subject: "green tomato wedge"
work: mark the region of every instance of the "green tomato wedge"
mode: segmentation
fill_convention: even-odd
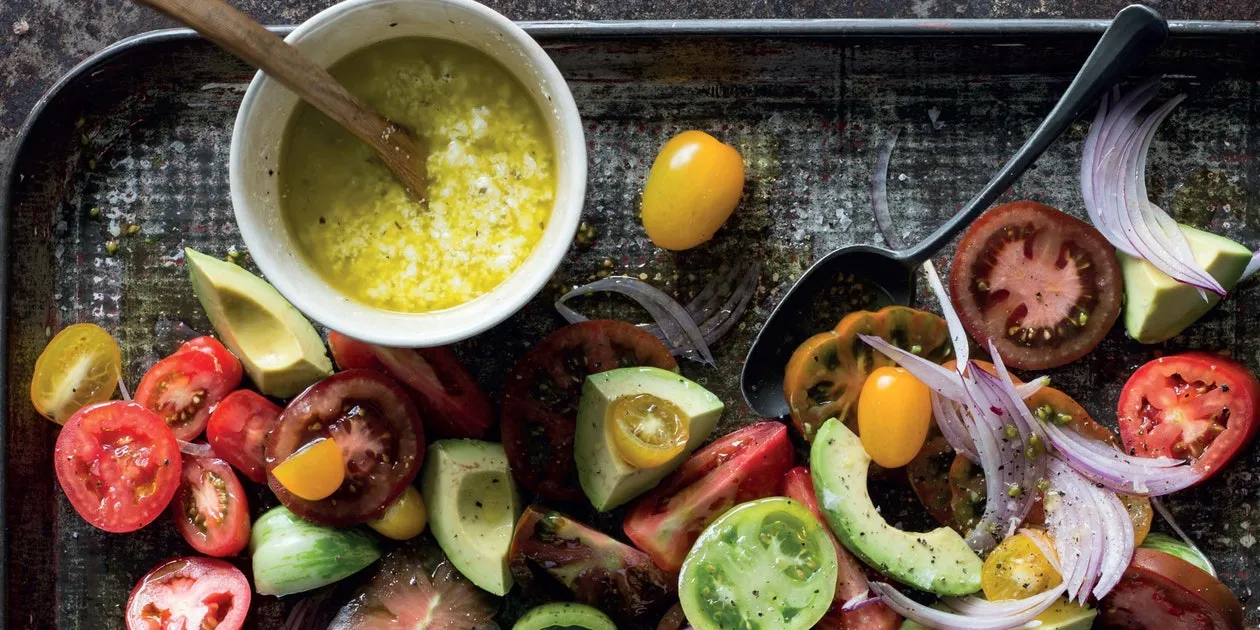
[[[607,615],[593,607],[577,603],[566,602],[545,604],[531,609],[513,625],[512,630],[617,630],[616,625]]]
[[[1217,575],[1210,561],[1197,549],[1192,547],[1180,540],[1159,532],[1150,532],[1139,547],[1157,550],[1175,556],[1200,568],[1214,577]]]
[[[696,630],[808,630],[825,615],[833,600],[837,578],[837,559],[834,547],[818,519],[801,503],[782,497],[771,497],[741,504],[727,511],[705,529],[684,560],[679,579],[680,602],[687,619]]]
[[[338,529],[314,524],[300,519],[283,506],[278,506],[261,515],[252,526],[250,545],[255,589],[260,594],[282,596],[314,589],[336,582],[358,572],[379,559],[381,553],[377,544],[371,537],[356,529]]]

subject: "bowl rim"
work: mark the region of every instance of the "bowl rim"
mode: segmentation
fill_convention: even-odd
[[[521,52],[535,69],[543,90],[551,97],[547,104],[555,112],[549,116],[543,103],[536,103],[546,118],[555,122],[560,138],[555,147],[557,175],[564,168],[573,174],[564,190],[569,199],[567,204],[555,203],[547,229],[560,229],[560,240],[554,247],[540,251],[541,241],[523,262],[496,287],[474,299],[446,309],[417,313],[390,311],[356,301],[324,281],[332,292],[343,296],[354,312],[337,312],[295,283],[269,239],[241,217],[258,215],[247,195],[244,182],[243,130],[257,108],[256,102],[263,87],[276,81],[260,70],[251,79],[235,117],[229,152],[229,183],[231,203],[241,237],[265,280],[306,317],[328,328],[361,341],[393,347],[428,347],[463,341],[500,324],[521,309],[541,291],[563,261],[575,238],[584,206],[587,177],[587,150],[581,118],[565,78],[541,46],[515,23],[493,9],[472,0],[344,0],[317,13],[297,27],[283,39],[290,44],[352,12],[373,4],[412,5],[429,8],[451,6],[467,10],[500,31],[511,46]],[[535,256],[543,256],[534,274],[525,278],[514,290],[505,289],[515,274]],[[436,326],[439,317],[449,323]],[[518,81],[535,80],[517,75]],[[557,199],[562,191],[557,180]]]

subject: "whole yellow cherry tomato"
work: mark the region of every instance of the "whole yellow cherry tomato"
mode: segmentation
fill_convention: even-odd
[[[926,439],[932,418],[929,388],[902,367],[879,367],[867,377],[858,399],[858,433],[866,452],[876,464],[886,468],[896,468],[906,465],[919,453]]]
[[[117,386],[121,375],[121,355],[119,345],[106,330],[94,324],[82,323],[69,326],[54,336],[37,359],[30,391],[32,403],[40,414],[60,424],[81,408],[90,404],[110,400]]]
[[[309,444],[291,455],[273,469],[271,473],[283,487],[296,496],[309,501],[317,501],[332,495],[343,484],[345,477],[345,465],[341,450],[332,438],[321,438]]]
[[[664,145],[652,165],[643,194],[641,216],[644,227],[649,237],[656,245],[669,250],[689,249],[710,240],[732,213],[742,194],[745,174],[742,158],[736,149],[719,141],[706,133],[692,130],[677,135]]]
[[[369,521],[368,525],[383,535],[396,540],[407,540],[413,538],[423,532],[427,525],[427,511],[419,492],[413,485],[408,485],[401,496],[391,504],[379,518]]]
[[[982,568],[981,583],[986,599],[992,601],[1030,597],[1054,588],[1062,582],[1062,577],[1028,534],[1021,532],[1005,539],[986,559]],[[1041,535],[1042,541],[1048,544],[1048,539]]]

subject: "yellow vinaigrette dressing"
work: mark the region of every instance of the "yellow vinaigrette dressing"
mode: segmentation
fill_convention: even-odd
[[[387,117],[409,127],[428,145],[428,208],[412,199],[370,148],[306,103],[300,103],[287,128],[280,164],[281,208],[288,226],[306,259],[326,281],[348,296],[375,307],[402,312],[426,312],[457,306],[492,290],[522,264],[540,240],[551,213],[555,192],[555,154],[543,116],[527,91],[506,69],[484,53],[462,44],[426,38],[404,38],[379,43],[350,55],[329,69],[336,79]]]

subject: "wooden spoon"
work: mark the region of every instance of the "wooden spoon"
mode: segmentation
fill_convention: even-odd
[[[139,4],[150,7],[192,28],[219,46],[274,78],[324,114],[372,147],[398,179],[417,200],[424,200],[426,191],[425,146],[408,128],[386,118],[369,105],[353,95],[324,69],[260,24],[221,0],[134,0]]]

